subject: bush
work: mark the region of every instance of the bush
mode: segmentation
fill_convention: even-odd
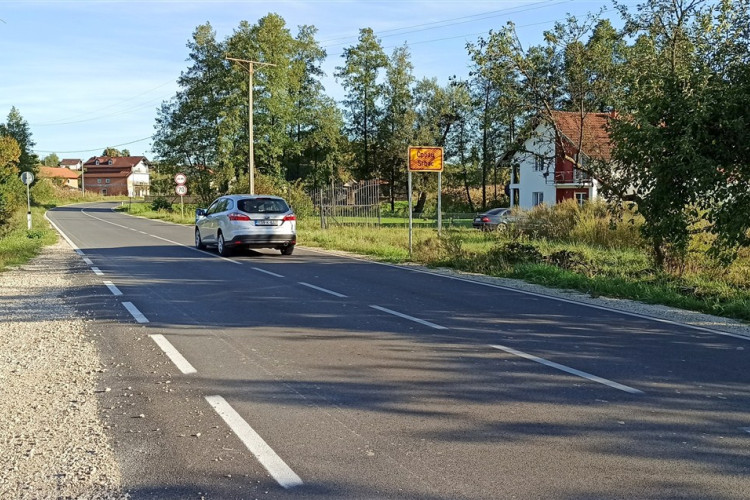
[[[158,211],[163,210],[171,212],[172,210],[172,203],[164,197],[157,197],[152,201],[151,206],[152,211]]]
[[[542,260],[542,254],[535,246],[516,242],[511,242],[499,247],[498,250],[493,252],[500,256],[509,264],[527,264],[540,263]]]
[[[30,189],[30,196],[33,203],[42,205],[55,201],[57,192],[61,190],[61,188],[54,185],[50,178],[42,178],[33,183]]]

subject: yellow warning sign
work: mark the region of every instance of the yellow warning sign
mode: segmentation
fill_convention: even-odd
[[[443,168],[443,147],[419,147],[411,146],[408,149],[409,163],[409,171],[425,171],[442,172]]]

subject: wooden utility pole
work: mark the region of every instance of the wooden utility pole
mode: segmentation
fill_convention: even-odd
[[[254,150],[253,127],[253,81],[254,65],[256,64],[266,66],[276,66],[275,64],[265,63],[229,57],[225,59],[239,63],[244,68],[243,63],[248,64],[246,68],[249,76],[248,91],[248,101],[249,105],[248,110],[248,119],[249,123],[248,127],[249,143],[249,149],[248,170],[250,194],[255,194],[254,183]]]

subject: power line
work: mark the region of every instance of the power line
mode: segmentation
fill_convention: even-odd
[[[411,31],[405,31],[414,28],[421,28],[428,26],[441,25],[438,27],[445,27],[460,24],[488,19],[505,15],[518,13],[536,9],[538,7],[531,7],[518,10],[520,6],[515,6],[496,10],[483,12],[471,15],[454,18],[445,19],[431,22],[379,31],[378,34],[381,38],[385,37],[402,35],[414,32],[423,31],[423,29]],[[342,43],[327,45],[330,42],[341,40],[346,40],[357,39],[355,34],[350,36],[340,37],[327,40],[321,41],[321,45],[330,46],[341,45]],[[555,0],[546,0],[528,4],[531,6],[549,3]],[[573,0],[565,0],[559,1],[556,4],[569,2]],[[390,35],[384,35],[384,33],[401,32]]]
[[[171,79],[170,81],[162,83],[150,89],[135,95],[126,98],[106,106],[101,107],[92,113],[115,107],[119,105],[133,100],[139,97],[170,84],[175,83]],[[72,124],[95,120],[101,117],[98,117],[90,119],[83,119],[79,121],[62,121],[65,120],[69,120],[71,117],[61,120],[44,123],[31,124],[38,127]],[[73,117],[78,116],[86,116],[92,114],[90,113],[82,113],[78,115],[73,115]],[[130,108],[130,110],[135,109],[141,109],[139,108]],[[163,101],[165,99],[159,99],[159,101]],[[149,101],[150,103],[155,101]]]
[[[78,153],[83,153],[101,151],[109,147],[115,148],[119,147],[133,144],[147,140],[152,139],[152,135],[144,138],[133,141],[128,142],[114,145],[110,145],[92,149],[81,150],[61,151],[34,150],[35,153],[61,154]]]

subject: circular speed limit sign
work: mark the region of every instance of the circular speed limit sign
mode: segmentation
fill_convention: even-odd
[[[21,180],[25,185],[29,185],[34,181],[34,177],[33,173],[26,171],[21,174]]]
[[[186,175],[182,173],[177,173],[174,179],[176,184],[180,185],[184,185],[186,182]]]
[[[177,187],[176,185],[175,191],[177,195],[183,196],[187,194],[187,187],[184,185],[178,185]]]

